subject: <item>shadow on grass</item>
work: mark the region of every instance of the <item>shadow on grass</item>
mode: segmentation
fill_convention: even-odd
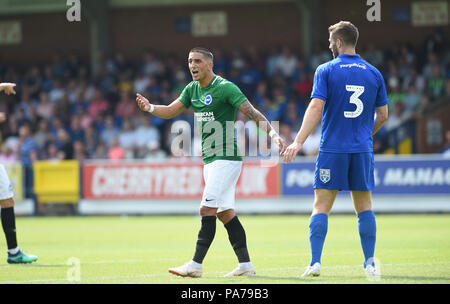
[[[21,263],[23,264],[16,264],[0,265],[0,267],[37,267],[71,267],[71,265],[67,265],[62,263],[52,264],[27,264]]]

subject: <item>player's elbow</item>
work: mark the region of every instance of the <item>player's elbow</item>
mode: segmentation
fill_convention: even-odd
[[[388,109],[386,105],[385,107],[381,107],[377,109],[376,114],[377,121],[378,120],[383,124],[387,121],[388,117]]]
[[[320,116],[322,114],[324,102],[322,100],[315,98],[310,103],[308,107],[310,111],[314,113],[315,114]]]

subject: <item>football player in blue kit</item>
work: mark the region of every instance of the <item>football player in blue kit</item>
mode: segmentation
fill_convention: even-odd
[[[316,125],[321,120],[322,131],[319,154],[316,161],[314,187],[315,197],[309,228],[309,236],[312,258],[303,276],[320,276],[321,257],[328,226],[328,216],[339,190],[349,190],[358,218],[358,226],[364,257],[364,268],[367,275],[376,275],[376,268],[373,262],[376,237],[376,222],[372,208],[371,191],[374,187],[374,172],[373,135],[380,129],[387,119],[388,113],[388,100],[384,80],[380,72],[357,54],[355,49],[359,34],[357,27],[347,21],[342,21],[329,27],[329,47],[333,54],[334,59],[321,65],[316,69],[310,103],[305,114],[302,125],[294,141],[285,151],[283,155],[285,163],[292,161],[301,149],[303,144]]]

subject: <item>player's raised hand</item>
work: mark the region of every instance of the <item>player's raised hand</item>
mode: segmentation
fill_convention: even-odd
[[[151,106],[150,107],[150,102],[144,97],[138,93],[136,95],[136,100],[140,109],[147,112],[149,111]]]
[[[294,160],[299,151],[302,149],[302,144],[299,143],[295,141],[287,147],[283,154],[284,160],[287,164],[288,163],[293,160]]]
[[[8,95],[14,94],[15,95],[16,93],[14,89],[14,87],[17,85],[14,83],[0,83],[0,91],[2,91],[2,90]]]

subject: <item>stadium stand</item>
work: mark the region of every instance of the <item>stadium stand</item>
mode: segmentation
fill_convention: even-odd
[[[9,119],[2,127],[2,149],[0,158],[6,162],[20,159],[23,142],[19,135],[19,127],[29,125],[32,131],[32,139],[36,147],[38,159],[74,159],[131,158],[135,159],[171,157],[169,138],[171,122],[141,113],[135,104],[134,97],[135,92],[140,92],[156,103],[167,104],[176,98],[190,79],[184,58],[175,58],[147,50],[140,60],[132,60],[119,53],[102,61],[100,77],[92,77],[87,63],[82,61],[74,54],[63,56],[55,54],[52,61],[46,64],[33,66],[23,70],[3,63],[0,67],[0,78],[16,82],[18,95],[9,99],[4,109]],[[331,59],[331,53],[326,47],[318,45],[310,58],[303,58],[286,47],[264,51],[251,48],[247,50],[236,49],[228,55],[217,51],[215,66],[216,73],[238,84],[249,99],[271,120],[279,120],[281,129],[287,141],[291,141],[298,129],[309,100],[315,68],[320,64]],[[448,44],[441,32],[437,32],[425,41],[419,49],[406,44],[397,44],[388,49],[376,49],[372,43],[362,47],[360,54],[383,72],[388,90],[390,113],[388,122],[375,138],[375,153],[382,153],[393,147],[393,136],[405,123],[409,126],[428,111],[444,106],[450,98],[450,54]],[[176,118],[187,121],[193,127],[193,115],[189,111]]]

